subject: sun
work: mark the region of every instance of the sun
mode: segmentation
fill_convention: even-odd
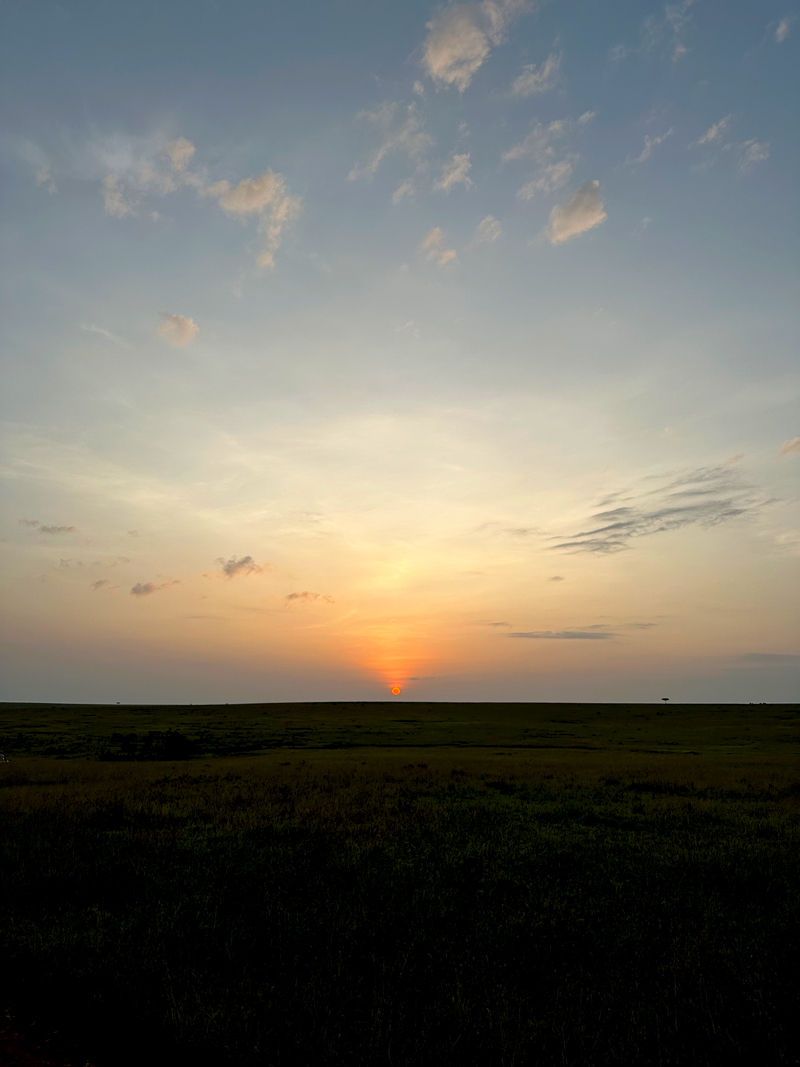
[[[396,686],[391,689],[392,696],[393,695],[399,695],[401,691],[400,687]]]

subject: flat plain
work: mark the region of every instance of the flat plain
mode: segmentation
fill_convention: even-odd
[[[798,1063],[800,902],[800,708],[796,705],[425,704],[398,702],[175,707],[5,704],[0,709],[0,748],[11,762],[0,764],[0,903],[5,961],[0,990],[17,1015],[49,1019],[92,1064],[344,1065],[703,1064]]]

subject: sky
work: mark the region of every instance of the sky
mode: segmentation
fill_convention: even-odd
[[[2,432],[0,544],[4,620],[2,700],[164,702],[379,699],[409,700],[767,702],[798,699],[800,582],[797,135],[800,9],[796,0],[616,0],[487,0],[439,5],[424,0],[300,0],[291,4],[249,0],[4,0],[2,10]]]

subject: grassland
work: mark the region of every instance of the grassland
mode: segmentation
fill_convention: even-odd
[[[4,705],[1,728],[9,764],[0,764],[0,896],[4,957],[1,982],[6,1003],[35,1009],[80,1037],[88,1059],[104,1067],[138,1064],[313,1065],[800,1064],[798,953],[800,926],[800,711],[794,706],[429,705],[397,703],[141,709]]]

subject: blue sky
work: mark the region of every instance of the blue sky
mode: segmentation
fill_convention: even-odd
[[[681,699],[791,700],[797,685],[798,422],[797,325],[797,3],[473,3],[226,4],[191,2],[3,4],[4,364],[4,598],[11,607],[7,699],[293,699],[379,695],[397,684],[410,699],[649,699],[669,688]]]

